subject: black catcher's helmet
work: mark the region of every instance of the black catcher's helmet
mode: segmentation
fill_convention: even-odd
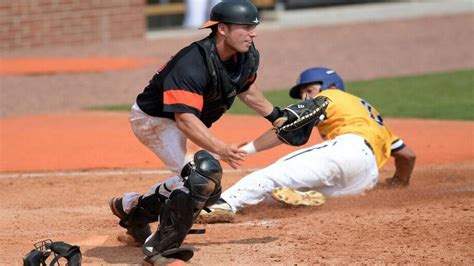
[[[245,25],[255,25],[259,24],[258,11],[254,4],[247,0],[224,0],[212,8],[209,21],[202,25],[199,29],[209,28],[219,23],[244,24]]]

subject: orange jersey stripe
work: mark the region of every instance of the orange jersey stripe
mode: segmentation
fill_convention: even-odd
[[[256,75],[253,75],[249,77],[245,82],[245,84],[247,84],[254,81],[256,79]]]
[[[194,108],[200,111],[202,110],[203,106],[203,96],[189,91],[181,90],[168,90],[164,92],[164,101],[163,99],[164,104],[168,105],[177,104],[183,104]]]

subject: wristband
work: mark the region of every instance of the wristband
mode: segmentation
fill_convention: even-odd
[[[269,115],[265,116],[266,119],[272,123],[278,118],[282,116],[283,116],[283,112],[278,107],[274,107],[272,111]]]
[[[253,154],[255,154],[257,151],[255,147],[254,142],[252,141],[241,147],[240,146],[240,150],[241,150],[245,151],[248,155]]]

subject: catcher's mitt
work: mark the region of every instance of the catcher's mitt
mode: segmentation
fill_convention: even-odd
[[[322,96],[318,96],[315,98],[301,101],[291,105],[282,110],[284,115],[273,122],[274,129],[279,139],[285,143],[294,146],[299,146],[303,145],[308,141],[314,126],[325,118],[325,111],[329,103],[329,98]]]

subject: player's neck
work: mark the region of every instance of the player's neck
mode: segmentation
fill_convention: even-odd
[[[228,60],[236,54],[236,50],[234,49],[230,46],[225,43],[224,39],[218,38],[216,38],[216,47],[218,55],[221,61],[226,61]]]

